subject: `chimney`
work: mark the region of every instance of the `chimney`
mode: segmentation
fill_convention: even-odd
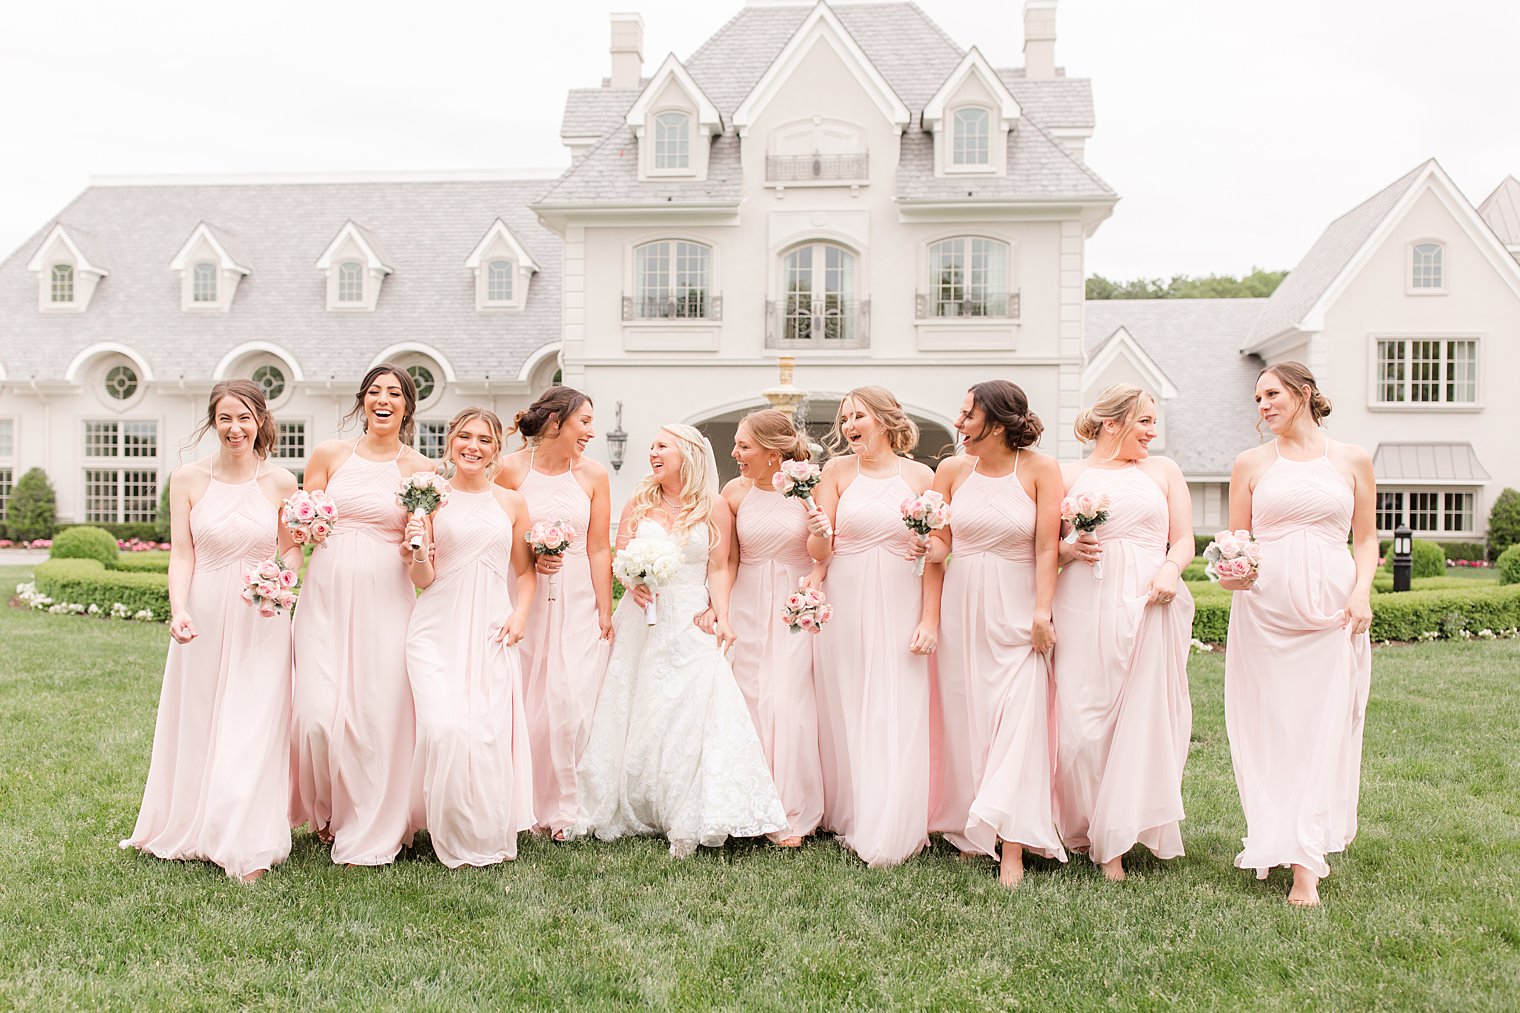
[[[1024,56],[1025,78],[1033,80],[1047,80],[1055,78],[1055,46],[1056,0],[1026,0],[1024,8]]]
[[[644,24],[641,15],[635,12],[611,13],[611,71],[610,84],[612,88],[626,89],[640,87],[642,77]]]

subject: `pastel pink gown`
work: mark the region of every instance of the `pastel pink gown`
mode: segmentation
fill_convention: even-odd
[[[814,681],[813,650],[819,638],[832,634],[832,623],[819,635],[789,631],[781,617],[784,600],[813,568],[813,561],[807,551],[806,511],[798,499],[752,486],[740,503],[735,522],[741,560],[730,600],[729,621],[739,641],[730,654],[734,677],[744,695],[788,819],[789,828],[772,838],[805,837],[816,830],[823,813],[823,790]]]
[[[295,620],[294,740],[292,749],[296,790],[290,823],[329,829],[334,836],[331,858],[337,864],[378,865],[391,862],[411,836],[411,769],[415,740],[414,706],[406,666],[406,632],[416,598],[401,552],[406,516],[396,497],[403,477],[395,461],[375,462],[351,453],[332,474],[326,489],[340,514],[331,537],[312,552]]]
[[[1265,878],[1272,867],[1300,864],[1320,878],[1329,874],[1327,854],[1344,850],[1356,835],[1363,728],[1371,677],[1370,639],[1366,633],[1353,636],[1341,625],[1345,606],[1355,584],[1355,564],[1347,548],[1353,508],[1353,490],[1327,457],[1301,463],[1279,457],[1258,481],[1252,496],[1252,532],[1263,549],[1255,591],[1234,593],[1226,654],[1225,691],[1226,723],[1237,782],[1247,822],[1247,836],[1234,864]]]
[[[591,498],[569,470],[550,476],[534,470],[530,453],[529,469],[518,490],[527,502],[532,523],[565,520],[573,526],[577,535],[563,556],[555,602],[549,602],[550,578],[540,575],[537,581],[537,596],[529,616],[521,649],[525,706],[533,754],[533,786],[534,808],[539,824],[557,832],[574,824],[578,809],[576,765],[589,736],[592,718],[608,663],[610,644],[600,638],[595,592],[588,561],[586,536],[590,525]]]
[[[170,642],[156,722],[152,756],[141,810],[131,837],[120,843],[166,859],[199,859],[213,861],[235,879],[284,862],[290,851],[289,803],[290,625],[288,616],[263,617],[241,597],[244,569],[276,556],[278,513],[256,481],[230,485],[213,479],[189,516],[195,559],[186,607],[197,636],[187,644]]]
[[[434,517],[435,579],[419,596],[407,633],[406,658],[417,716],[417,741],[413,767],[413,810],[421,813],[438,859],[448,867],[491,865],[517,857],[517,833],[533,827],[531,759],[517,648],[495,640],[498,631],[513,610],[511,553],[513,546],[513,524],[490,490],[474,493],[455,490]]]
[[[1035,589],[1035,504],[1017,477],[1017,458],[1011,475],[994,478],[973,471],[952,494],[953,551],[943,584],[937,681],[942,726],[939,788],[930,826],[961,851],[995,855],[999,838],[1020,844],[1041,856],[1066,860],[1052,816],[1052,778],[1055,756],[1053,677],[1046,657],[1031,647]]]
[[[1169,527],[1167,500],[1159,486],[1135,466],[1114,469],[1086,467],[1068,493],[1108,493],[1112,502],[1111,517],[1094,532],[1103,547],[1101,580],[1085,562],[1067,565],[1058,578],[1053,614],[1058,641],[1055,656],[1058,739],[1055,802],[1056,825],[1067,849],[1085,850],[1096,864],[1123,855],[1139,842],[1163,860],[1184,854],[1178,823],[1184,818],[1181,783],[1191,729],[1191,709],[1186,671],[1194,606],[1184,583],[1178,580],[1176,598],[1169,604],[1146,605],[1147,587],[1165,560]]]
[[[841,496],[836,513],[834,552],[823,590],[836,609],[831,624],[817,637],[816,679],[824,789],[824,827],[837,833],[842,844],[874,868],[900,864],[927,845],[930,783],[930,676],[927,656],[913,655],[908,648],[922,616],[922,582],[904,556],[913,537],[903,522],[899,507],[914,491],[899,474],[880,478],[858,474]]]

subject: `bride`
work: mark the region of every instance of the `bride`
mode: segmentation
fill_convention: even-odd
[[[668,539],[676,544],[682,561],[677,577],[659,591],[656,623],[646,627],[643,610],[652,593],[642,584],[629,589],[614,616],[615,642],[587,744],[578,765],[579,815],[570,835],[612,840],[623,836],[665,834],[673,857],[689,857],[698,845],[718,847],[729,837],[759,836],[786,829],[787,821],[746,705],[723,652],[734,639],[728,623],[727,541],[732,537],[732,514],[718,494],[716,469],[710,445],[695,427],[676,424],[661,429],[650,448],[651,474],[644,478],[623,510],[616,545],[620,552],[632,537]],[[710,603],[716,615],[717,643],[693,624]]]

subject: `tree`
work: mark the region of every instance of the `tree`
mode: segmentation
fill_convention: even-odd
[[[1126,282],[1116,282],[1096,274],[1086,282],[1086,298],[1093,300],[1126,299],[1240,298],[1263,298],[1271,295],[1287,275],[1288,271],[1272,271],[1254,267],[1251,273],[1241,278],[1224,275],[1198,277],[1175,275],[1165,283],[1158,279],[1136,279]]]
[[[27,541],[52,537],[56,526],[56,494],[44,471],[39,468],[32,468],[23,475],[13,488],[7,512],[7,532],[12,539]]]
[[[171,538],[171,520],[170,479],[167,475],[164,479],[155,524],[155,539],[160,542],[168,542]]]
[[[1512,545],[1520,544],[1520,491],[1507,487],[1495,500],[1488,519],[1487,549],[1490,560],[1495,559]]]

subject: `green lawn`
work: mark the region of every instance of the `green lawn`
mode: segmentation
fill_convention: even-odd
[[[368,1009],[492,1007],[953,1008],[1514,1008],[1520,985],[1520,726],[1520,641],[1427,644],[1378,651],[1366,742],[1360,836],[1322,888],[1326,906],[1311,912],[1287,908],[1284,872],[1261,884],[1230,865],[1243,830],[1222,721],[1222,656],[1194,656],[1194,742],[1185,783],[1187,857],[1165,864],[1140,858],[1125,884],[1108,885],[1088,862],[1036,863],[1020,892],[1002,891],[991,862],[957,863],[941,847],[897,870],[867,870],[827,841],[793,852],[747,844],[674,862],[655,841],[560,846],[525,839],[518,862],[498,869],[446,871],[422,843],[413,855],[384,870],[335,869],[312,837],[298,836],[291,861],[254,886],[238,885],[211,866],[163,863],[115,847],[131,829],[144,781],[166,637],[164,627],[0,610],[0,1008],[241,1006]],[[7,591],[26,571],[3,568],[0,587]]]

